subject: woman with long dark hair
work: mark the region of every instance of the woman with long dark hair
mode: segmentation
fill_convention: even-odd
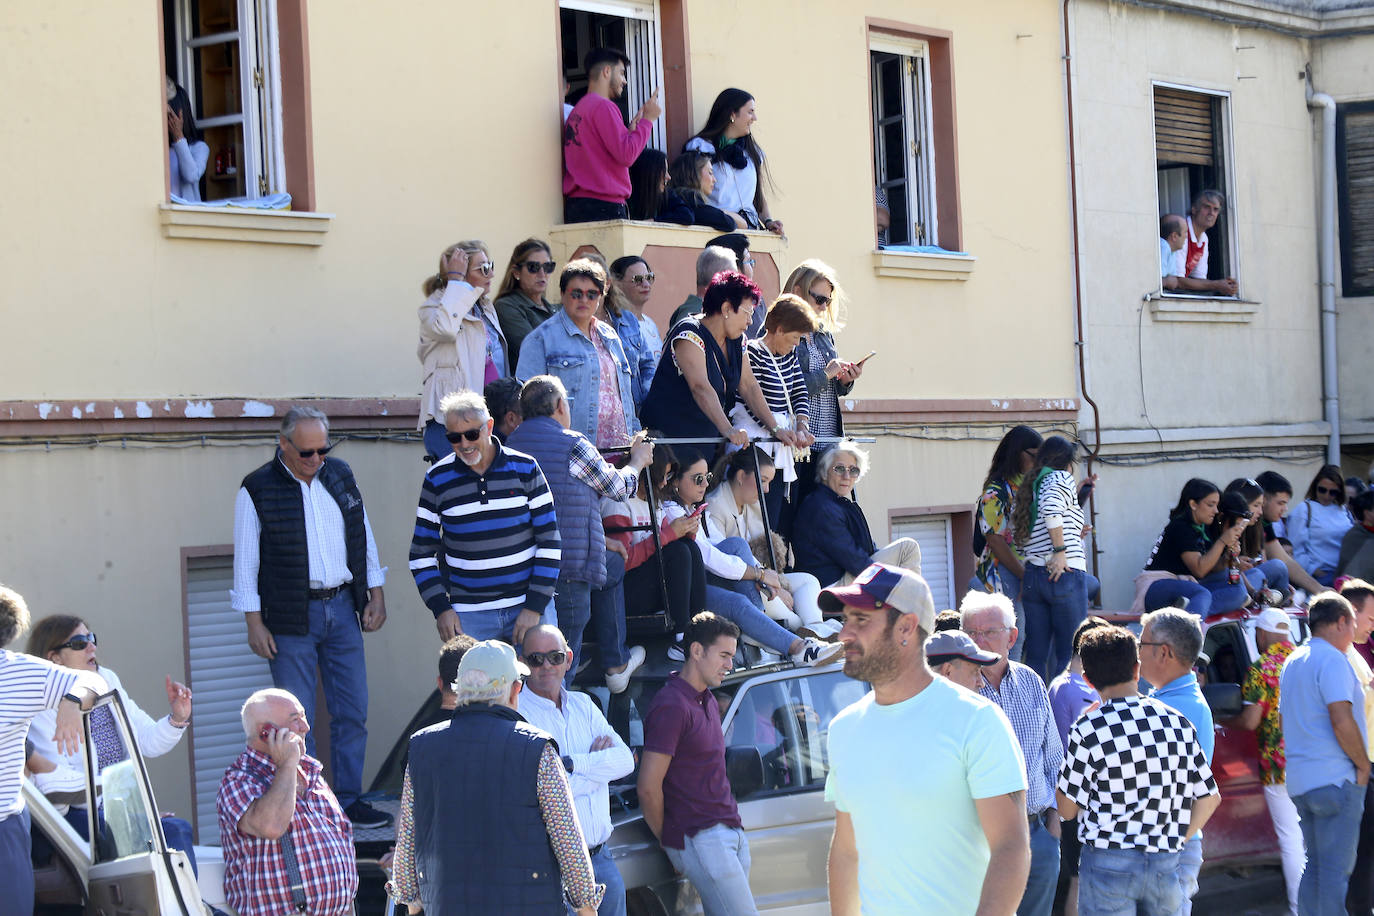
[[[551,275],[556,267],[548,242],[535,238],[527,238],[515,246],[494,303],[501,329],[507,341],[511,366],[518,365],[520,348],[526,336],[554,314],[555,306],[548,301],[545,295]]]
[[[663,151],[647,146],[629,168],[631,191],[627,204],[629,219],[651,221],[657,218],[669,176],[668,159]]]
[[[752,133],[753,124],[757,121],[754,97],[743,89],[729,88],[721,92],[714,101],[705,125],[685,146],[685,150],[699,150],[711,156],[716,179],[710,200],[711,204],[726,212],[739,214],[750,229],[765,229],[781,236],[784,231],[782,221],[771,217],[762,184],[771,184],[763,152]]]
[[[1341,542],[1345,534],[1355,522],[1346,508],[1347,496],[1345,481],[1339,465],[1329,464],[1322,467],[1313,478],[1302,502],[1290,510],[1286,524],[1287,537],[1293,543],[1293,558],[1321,585],[1330,587],[1334,581],[1336,568],[1339,562]]]
[[[1043,439],[1040,433],[1028,426],[1018,424],[1005,434],[994,451],[977,505],[973,545],[979,557],[970,589],[1003,594],[1012,600],[1017,616],[1018,638],[1012,649],[1012,657],[1019,660],[1025,637],[1025,618],[1021,598],[1024,558],[1016,548],[1012,530],[1012,513],[1015,495],[1026,473],[1034,464]]]
[[[1074,476],[1075,446],[1062,436],[1050,436],[1041,443],[1034,462],[1025,472],[1016,495],[1012,515],[1013,538],[1025,558],[1021,592],[1027,633],[1024,643],[1024,662],[1047,681],[1049,673],[1061,671],[1071,658],[1073,632],[1086,616],[1088,595],[1083,513]]]
[[[1186,482],[1145,567],[1145,575],[1154,578],[1144,593],[1145,610],[1155,610],[1186,598],[1187,610],[1202,617],[1243,607],[1249,599],[1249,592],[1237,574],[1231,582],[1229,558],[1235,555],[1249,521],[1244,516],[1248,508],[1242,496],[1233,492],[1225,501],[1226,515],[1222,515],[1223,502],[1220,488],[1208,480],[1193,478]]]
[[[1244,502],[1248,511],[1247,524],[1240,537],[1234,562],[1253,592],[1257,593],[1259,589],[1274,589],[1285,599],[1290,595],[1290,580],[1286,564],[1280,558],[1265,559],[1266,536],[1264,523],[1264,490],[1256,481],[1248,478],[1237,478],[1229,483],[1223,492],[1223,499],[1230,493],[1236,493]],[[1214,529],[1213,536],[1219,535],[1220,531]]]
[[[199,184],[208,163],[210,151],[195,120],[186,90],[167,77],[166,82],[167,107],[166,114],[169,151],[169,193],[185,202],[198,203],[202,201]]]
[[[728,233],[747,227],[743,217],[737,214],[724,211],[709,203],[716,182],[711,156],[699,150],[690,150],[675,158],[669,169],[669,182],[660,205],[657,219],[662,222],[669,222],[684,225],[706,225]]]

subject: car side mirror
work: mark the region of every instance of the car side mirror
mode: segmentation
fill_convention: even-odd
[[[1240,715],[1243,709],[1242,687],[1236,683],[1222,682],[1205,684],[1202,688],[1202,693],[1212,713],[1214,720],[1230,719]]]
[[[726,750],[726,761],[727,775],[733,794],[740,799],[748,797],[762,788],[764,779],[762,756],[758,748],[752,745],[729,746]]]

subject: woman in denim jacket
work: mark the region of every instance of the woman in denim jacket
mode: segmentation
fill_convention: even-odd
[[[524,338],[516,374],[524,382],[541,373],[558,377],[566,388],[572,419],[572,428],[584,434],[600,448],[623,446],[640,427],[634,408],[632,372],[622,344],[614,328],[594,317],[607,288],[606,274],[597,263],[583,258],[569,262],[559,277],[562,308]]]

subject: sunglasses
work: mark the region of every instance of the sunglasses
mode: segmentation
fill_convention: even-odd
[[[602,292],[594,290],[571,290],[567,294],[571,300],[578,301],[585,301],[596,302],[601,296]]]
[[[479,426],[479,427],[459,432],[446,432],[445,437],[451,443],[457,443],[463,440],[470,442],[475,442],[480,439],[485,427]]]
[[[832,466],[831,472],[843,477],[852,477],[857,479],[860,475],[860,467],[853,465],[843,465],[837,464]]]
[[[710,483],[712,480],[712,473],[698,473],[685,478],[697,485],[702,485]]]
[[[301,458],[309,459],[318,454],[322,459],[335,447],[331,445],[315,449],[303,450],[299,448],[292,442],[288,439],[293,448]]]
[[[648,284],[652,285],[656,279],[656,275],[651,272],[644,274],[636,274],[627,278],[633,284]]]
[[[492,277],[494,270],[493,262],[488,261],[477,264],[470,265],[470,269],[476,269],[483,277]]]
[[[525,661],[532,668],[542,667],[546,662],[551,666],[557,666],[562,664],[568,659],[568,653],[561,650],[554,650],[546,652],[537,652],[525,654]]]
[[[1318,495],[1328,495],[1333,496],[1338,495],[1340,491],[1337,489],[1320,486],[1316,486],[1315,491]]]
[[[833,297],[829,296],[820,295],[813,292],[808,292],[808,295],[815,301],[817,305],[823,308],[827,307],[829,303],[833,301]]]
[[[542,271],[545,274],[552,274],[555,269],[555,261],[536,262],[532,260],[524,262],[521,266],[530,274],[537,274]]]
[[[64,649],[70,649],[80,651],[84,650],[89,646],[93,646],[97,644],[97,638],[95,632],[85,634],[80,634],[55,647],[53,651],[60,651]]]

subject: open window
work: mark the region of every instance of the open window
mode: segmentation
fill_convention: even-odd
[[[1374,102],[1366,101],[1339,105],[1337,111],[1337,157],[1342,295],[1346,297],[1374,296]]]
[[[1225,94],[1157,84],[1153,88],[1153,101],[1159,216],[1174,214],[1187,217],[1194,199],[1205,190],[1219,190],[1227,200],[1214,226],[1206,232],[1208,249],[1206,279],[1215,280],[1236,276],[1230,195],[1228,191],[1226,124],[1229,99]]]
[[[587,92],[588,77],[583,65],[588,52],[597,47],[615,48],[625,53],[630,61],[626,91],[617,102],[626,121],[647,101],[656,88],[663,86],[662,50],[658,1],[653,0],[560,0],[560,26],[563,72],[570,88],[566,101],[572,105]],[[654,123],[649,146],[666,150],[664,118]]]
[[[938,212],[936,207],[935,146],[933,139],[929,44],[919,39],[877,34],[870,37],[871,97],[875,177],[878,189],[885,195],[891,217],[886,239],[886,246],[929,245],[938,243]]]

